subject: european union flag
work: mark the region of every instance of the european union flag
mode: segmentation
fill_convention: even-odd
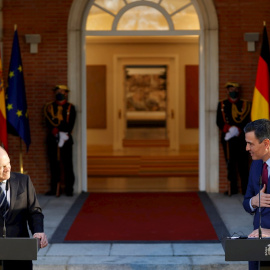
[[[25,88],[23,72],[20,50],[18,36],[17,31],[15,28],[14,35],[10,64],[8,77],[7,98],[6,103],[7,111],[6,109],[7,114],[8,132],[13,134],[22,138],[25,143],[27,147],[27,152],[31,141],[30,130],[27,106]]]

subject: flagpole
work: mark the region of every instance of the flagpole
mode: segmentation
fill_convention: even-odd
[[[22,150],[22,143],[21,138],[19,138],[20,144],[20,150],[19,159],[20,169],[20,173],[24,174],[22,173],[24,173],[23,167],[23,163]],[[14,31],[18,30],[17,29],[17,24],[14,24]]]
[[[23,167],[23,163],[22,150],[22,146],[21,137],[20,140],[20,156],[19,160],[20,164],[20,173],[24,174],[22,173],[24,173]]]

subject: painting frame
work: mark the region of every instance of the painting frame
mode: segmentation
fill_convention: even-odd
[[[128,65],[124,67],[125,77],[125,91],[126,111],[126,115],[127,121],[166,121],[167,101],[167,71],[168,67],[165,65]]]

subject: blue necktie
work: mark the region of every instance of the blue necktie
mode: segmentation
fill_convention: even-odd
[[[0,208],[3,218],[5,218],[9,210],[9,206],[6,195],[2,187],[2,186],[1,184],[0,199]]]

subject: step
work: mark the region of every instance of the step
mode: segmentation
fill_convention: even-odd
[[[56,270],[60,269],[73,270],[126,270],[134,269],[143,270],[191,270],[195,269],[208,270],[218,270],[222,269],[231,270],[244,270],[248,269],[248,262],[227,262],[224,260],[224,256],[176,256],[172,257],[168,256],[137,256],[132,257],[122,256],[116,256],[114,257],[110,256],[106,257],[100,256],[78,256],[70,257],[64,256],[60,258],[52,256],[45,258],[39,258],[38,261],[34,261],[34,270],[49,270],[53,269]]]
[[[96,156],[92,155],[88,157],[87,164],[87,168],[88,176],[156,176],[162,176],[164,177],[177,176],[181,177],[186,176],[198,177],[198,158],[196,155],[178,156],[172,156],[168,155],[160,156],[142,156],[138,155],[130,156],[127,155],[123,156],[112,156],[114,155],[106,156]]]

